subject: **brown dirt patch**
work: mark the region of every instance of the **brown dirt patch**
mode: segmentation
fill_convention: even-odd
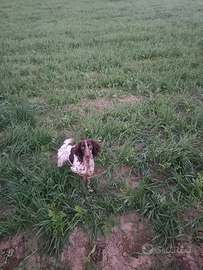
[[[199,246],[191,245],[184,237],[180,237],[176,239],[176,246],[179,247],[179,252],[176,252],[174,260],[179,267],[180,270],[197,270],[202,269],[203,263],[203,243],[199,243],[201,244]],[[186,252],[179,253],[181,249],[186,251]]]
[[[167,195],[171,192],[170,191],[176,186],[174,185],[168,185],[163,188],[160,188],[158,189],[159,193]]]
[[[88,73],[85,73],[86,82],[88,83],[89,81],[93,81],[95,83],[98,81],[101,75],[102,74],[98,71],[92,71]]]
[[[77,229],[71,234],[70,239],[71,245],[64,248],[61,259],[71,265],[73,270],[85,269],[85,263],[84,258],[88,257],[92,264],[98,267],[98,269],[102,269],[106,270],[113,269],[121,270],[134,269],[138,266],[138,269],[149,269],[151,262],[150,257],[142,256],[136,252],[142,253],[142,245],[147,242],[150,242],[153,236],[153,232],[146,226],[145,226],[139,222],[139,215],[136,213],[125,215],[120,217],[120,226],[112,228],[110,234],[105,238],[101,236],[98,237],[98,240],[93,243],[91,247],[87,240],[87,236],[81,231]],[[94,246],[95,246],[95,254],[89,255]]]
[[[138,174],[133,173],[129,166],[119,166],[114,168],[114,173],[112,174],[112,178],[117,178],[120,176],[125,179],[125,181],[132,187],[130,188],[135,188],[137,187],[139,182],[139,178]],[[101,176],[100,178],[99,175],[106,169],[104,168],[95,168],[94,176],[98,177],[99,183],[98,187],[102,189],[106,189],[107,187],[107,180],[103,177]],[[107,191],[111,194],[115,194],[118,193],[118,190],[114,188],[112,190],[112,188]]]
[[[110,106],[110,105],[112,102],[112,100],[108,98],[102,98],[98,99],[92,100],[87,99],[83,99],[82,104],[82,108],[86,108],[86,112],[88,108],[87,107],[91,106],[97,109],[101,112],[103,112],[106,108],[106,107]]]
[[[141,67],[142,66],[140,62],[138,61],[132,60],[130,63],[130,67],[134,69],[137,69]]]
[[[98,269],[102,269],[106,270],[111,269],[125,270],[137,267],[140,269],[149,269],[141,266],[150,266],[150,258],[136,254],[136,252],[141,252],[143,243],[147,241],[149,242],[153,236],[153,232],[139,221],[139,215],[136,213],[120,216],[120,226],[112,228],[110,234],[105,238],[100,235],[97,240],[91,245],[88,239],[88,235],[76,227],[69,237],[70,245],[64,247],[61,256],[61,264],[58,270],[69,269],[76,270],[80,269],[82,270],[86,269],[87,264],[85,258],[89,259],[93,265],[98,266]],[[5,237],[1,239],[0,246],[0,267],[4,270],[24,269],[29,270],[48,269],[55,270],[56,268],[54,264],[55,262],[54,258],[42,254],[40,247],[42,244],[39,239],[34,238],[34,233],[26,232],[10,237]],[[91,254],[91,251],[95,245],[95,252]]]
[[[1,238],[0,243],[0,269],[5,270],[43,270],[47,269],[52,270],[57,270],[55,269],[61,270],[70,269],[68,268],[64,268],[62,263],[62,267],[58,268],[55,267],[55,259],[46,255],[42,253],[42,240],[35,238],[35,234],[32,229],[30,229],[13,236],[8,236]]]
[[[90,244],[88,235],[76,227],[70,236],[70,245],[64,247],[61,256],[61,263],[59,268],[55,268],[55,259],[42,253],[41,247],[43,246],[42,240],[34,237],[35,233],[30,230],[26,231],[14,236],[1,238],[0,245],[0,269],[5,270],[54,270],[83,270],[87,269],[87,258],[98,270],[110,270],[114,269],[119,270],[140,269],[138,270],[163,269],[200,270],[203,265],[203,243],[199,243],[199,247],[193,246],[183,237],[177,238],[175,245],[191,251],[183,253],[178,252],[170,254],[170,252],[163,251],[159,256],[156,256],[154,247],[152,255],[144,255],[142,249],[144,244],[152,244],[152,240],[154,233],[146,223],[147,219],[141,224],[138,212],[120,216],[120,225],[112,228],[107,238],[99,235],[98,240]],[[91,254],[93,247],[95,247],[95,252]]]
[[[2,270],[11,270],[15,268],[17,266],[23,261],[27,254],[28,253],[24,250],[23,241],[23,234],[19,234],[12,237],[4,237],[0,242],[0,266]]]
[[[129,103],[140,102],[142,99],[139,97],[132,94],[127,95],[129,96],[122,97],[118,99],[120,103],[124,103],[125,102]]]
[[[71,110],[76,109],[74,110],[79,110],[79,114],[83,115],[87,115],[89,111],[91,111],[92,108],[97,110],[100,113],[104,111],[109,107],[112,106],[116,107],[117,104],[126,103],[133,103],[142,101],[142,98],[141,98],[130,93],[129,95],[123,96],[117,99],[115,98],[108,98],[88,99],[86,98],[82,100],[80,104],[69,104],[65,105],[65,108]],[[104,92],[108,90],[107,88],[101,88],[97,91],[102,92]]]
[[[108,90],[108,88],[104,87],[97,90],[100,92],[107,92]]]
[[[163,180],[167,174],[167,170],[163,170],[163,171],[159,173],[155,171],[154,170],[151,165],[150,170],[150,172],[153,178],[161,180]]]
[[[151,265],[151,258],[147,256],[143,256],[136,253],[142,253],[142,245],[147,241],[149,242],[153,236],[153,232],[148,228],[144,226],[139,222],[139,214],[133,213],[127,215],[121,216],[120,221],[120,226],[112,228],[110,234],[104,239],[100,239],[103,243],[105,247],[103,250],[103,256],[102,260],[99,264],[99,269],[103,269],[107,270],[114,269],[120,270],[135,269],[149,269]]]
[[[156,64],[156,60],[148,59],[144,59],[142,60],[137,60],[139,61],[134,60],[130,61],[129,65],[132,69],[136,69],[140,68],[139,69],[143,67],[144,65],[148,65],[155,66]]]
[[[198,219],[199,217],[199,212],[197,207],[192,205],[188,208],[187,206],[187,209],[181,213],[181,215],[182,219],[188,221],[186,220],[191,220]]]
[[[87,239],[87,235],[79,229],[77,228],[75,228],[73,232],[70,236],[70,240],[69,238],[71,244],[69,246],[65,246],[65,249],[64,247],[61,257],[61,262],[62,260],[63,264],[67,264],[70,265],[72,270],[84,269],[85,267],[85,262],[83,258],[87,257],[91,250],[91,247]]]
[[[140,150],[142,148],[142,144],[137,144],[133,147],[137,150]]]
[[[128,184],[132,187],[130,188],[136,188],[138,186],[139,180],[139,175],[135,173],[134,174],[129,166],[118,166],[120,167],[115,167],[114,170],[114,175],[113,173],[112,177],[118,177],[120,175],[125,178],[125,181],[129,183]]]
[[[94,172],[94,176],[98,176],[106,169],[102,168],[95,168]]]
[[[95,100],[83,99],[82,101],[81,108],[83,108],[83,115],[87,114],[88,110],[88,107],[92,106],[94,108],[98,109],[99,112],[103,112],[104,110],[110,106],[115,106],[116,99],[106,98],[100,98]],[[142,98],[139,97],[132,94],[127,95],[129,96],[125,96],[118,98],[117,103],[131,103],[138,102],[142,101]],[[106,88],[102,89],[99,89],[99,91],[106,91]]]

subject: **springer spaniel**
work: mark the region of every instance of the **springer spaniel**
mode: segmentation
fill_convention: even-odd
[[[84,177],[87,181],[87,188],[88,186],[90,192],[94,192],[93,191],[90,187],[90,180],[91,176],[94,172],[94,158],[100,151],[100,146],[97,141],[91,140],[84,140],[79,142],[75,145],[72,144],[73,139],[72,138],[64,141],[64,143],[60,148],[58,151],[58,162],[57,166],[60,167],[66,162],[68,161],[72,166],[71,167],[72,172],[79,174],[79,175]]]

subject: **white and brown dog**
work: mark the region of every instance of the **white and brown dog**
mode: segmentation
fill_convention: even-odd
[[[70,163],[72,172],[73,172],[83,177],[87,180],[87,188],[88,186],[90,192],[94,192],[93,191],[90,187],[90,183],[91,177],[94,172],[94,158],[100,151],[100,146],[97,141],[91,140],[83,140],[79,142],[75,145],[72,144],[73,139],[72,138],[64,141],[64,143],[60,148],[58,151],[58,162],[57,166],[60,167],[65,163],[68,161]]]

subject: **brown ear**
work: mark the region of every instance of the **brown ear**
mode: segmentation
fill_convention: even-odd
[[[75,146],[75,150],[74,151],[76,156],[77,154],[79,161],[81,161],[82,163],[83,159],[83,154],[81,148],[81,142],[78,142]]]
[[[92,144],[93,148],[92,153],[94,157],[97,156],[97,155],[101,150],[99,143],[93,140],[90,140]]]

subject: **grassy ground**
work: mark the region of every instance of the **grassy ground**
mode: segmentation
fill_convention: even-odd
[[[180,234],[191,235],[203,220],[202,208],[203,190],[202,142],[203,138],[203,28],[203,3],[199,0],[167,1],[163,0],[143,1],[114,1],[102,0],[88,1],[52,0],[30,1],[1,1],[0,6],[1,51],[0,58],[0,194],[1,202],[14,209],[0,225],[0,235],[16,232],[26,226],[35,226],[39,234],[45,234],[47,241],[47,250],[57,255],[67,240],[70,233],[76,225],[91,228],[91,240],[96,237],[98,230],[105,232],[109,225],[115,223],[108,216],[136,210],[143,216],[147,216],[155,232],[155,242],[164,245]],[[99,186],[101,174],[93,179],[93,185],[98,193],[90,195],[85,185],[79,186],[79,177],[71,173],[68,167],[57,168],[56,162],[50,162],[50,152],[56,151],[64,139],[74,135],[75,141],[85,138],[101,140],[102,151],[96,162],[96,168],[102,168],[102,177],[107,180],[107,187]],[[135,191],[127,185],[123,176],[115,177],[116,167],[127,166],[138,176],[139,184]],[[195,218],[189,220],[180,214],[194,204],[198,213]],[[136,95],[140,101],[132,103],[119,103],[119,98],[130,94]],[[107,100],[109,106],[99,112],[94,102]],[[108,191],[117,188],[117,194],[112,196]],[[91,99],[92,105],[84,107]]]

